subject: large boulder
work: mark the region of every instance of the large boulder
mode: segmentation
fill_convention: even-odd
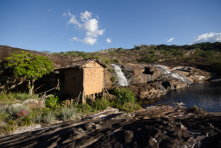
[[[161,98],[159,97],[163,95],[168,91],[183,88],[188,86],[188,84],[178,79],[173,79],[175,78],[168,76],[170,77],[161,78],[157,79],[153,82],[146,83],[142,84],[137,84],[131,85],[127,88],[133,91],[134,94],[135,92],[136,97],[137,97],[142,100],[147,99],[152,99]]]
[[[136,97],[142,100],[145,99],[153,99],[158,98],[162,95],[164,95],[164,92],[159,89],[157,89],[159,88],[153,85],[155,84],[150,83],[147,83],[143,84],[139,84],[131,85],[127,88],[133,91],[134,94],[135,92]]]
[[[180,74],[178,75],[183,75],[190,79],[192,82],[196,82],[203,81],[210,79],[212,74],[211,72],[208,72],[204,70],[193,68],[195,67],[182,66],[177,67],[173,68],[173,72]]]
[[[125,75],[127,78],[129,83],[131,84],[135,84],[151,82],[155,80],[163,75],[164,75],[164,71],[162,69],[155,67],[151,65],[135,64],[123,64],[125,65],[121,65],[122,70]]]

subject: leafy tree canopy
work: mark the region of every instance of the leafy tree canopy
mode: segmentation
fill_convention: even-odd
[[[49,73],[54,69],[52,61],[50,61],[50,59],[44,56],[40,56],[40,55],[35,56],[32,54],[25,51],[18,50],[20,51],[14,51],[16,52],[12,53],[10,57],[6,58],[7,62],[8,60],[7,66],[15,68],[14,69],[14,75],[17,77],[26,77],[26,78],[29,82],[29,93],[32,94],[33,92],[34,87],[34,83],[36,80],[44,75]]]

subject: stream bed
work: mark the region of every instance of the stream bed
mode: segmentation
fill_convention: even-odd
[[[191,84],[188,88],[183,88],[175,90],[169,91],[166,95],[161,97],[158,99],[152,100],[145,102],[141,103],[144,104],[141,106],[147,106],[160,104],[164,103],[168,104],[172,104],[175,102],[179,102],[181,101],[185,103],[186,105],[186,107],[192,107],[195,105],[200,108],[204,109],[208,112],[221,112],[221,83],[219,82],[204,82],[200,83],[195,83]]]

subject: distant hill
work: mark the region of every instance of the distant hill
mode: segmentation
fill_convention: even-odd
[[[81,57],[68,57],[60,55],[55,55],[44,52],[40,52],[28,50],[17,48],[12,47],[8,46],[0,45],[0,62],[3,62],[5,58],[9,57],[11,53],[12,53],[18,50],[23,50],[33,54],[34,55],[39,55],[46,56],[54,63],[54,67],[57,68],[63,65],[68,63],[69,62],[75,61],[77,60],[84,59]]]
[[[171,67],[180,65],[181,66],[199,66],[206,65],[215,66],[217,70],[221,72],[221,43],[219,42],[211,43],[207,42],[205,43],[201,43],[190,45],[184,45],[180,46],[176,45],[163,45],[165,44],[157,45],[144,45],[146,44],[138,45],[134,45],[134,48],[130,49],[117,48],[113,48],[105,49],[100,51],[88,53],[88,52],[79,51],[57,52],[51,54],[44,52],[39,52],[27,50],[26,51],[31,53],[35,55],[40,55],[47,56],[53,62],[55,67],[57,68],[69,62],[70,62],[82,59],[94,58],[98,58],[104,61],[108,65],[111,63],[154,63],[166,65]],[[13,52],[17,50],[25,50],[23,49],[0,45],[0,61],[3,61],[7,57]]]

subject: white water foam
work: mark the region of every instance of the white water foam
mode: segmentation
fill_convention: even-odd
[[[154,66],[163,70],[166,75],[171,75],[173,78],[178,79],[189,84],[193,83],[187,78],[187,77],[179,75],[179,74],[172,72],[169,71],[166,66],[160,65],[154,65]]]
[[[114,70],[116,74],[118,82],[117,84],[120,86],[128,86],[128,82],[125,76],[120,67],[121,66],[119,66],[115,64],[112,64],[110,65],[114,67]]]

